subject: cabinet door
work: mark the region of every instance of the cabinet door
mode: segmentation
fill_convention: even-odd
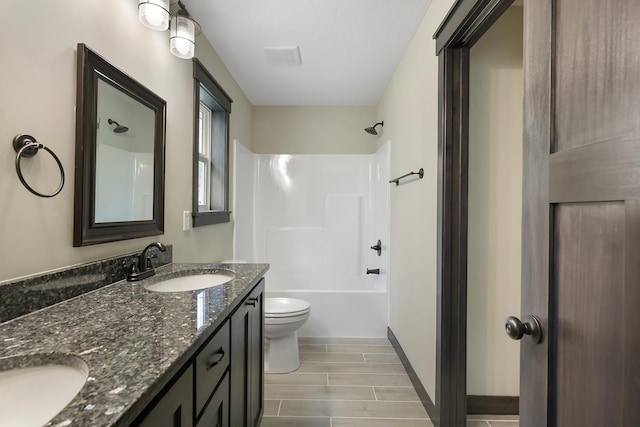
[[[240,305],[231,318],[231,363],[230,373],[231,377],[230,386],[231,405],[230,416],[232,426],[256,427],[259,422],[263,409],[263,319],[264,303],[263,299],[264,287],[264,279],[262,279],[254,289]]]
[[[138,425],[142,427],[193,427],[193,368],[190,366],[169,389],[164,394],[149,413],[142,420]]]
[[[216,389],[211,399],[204,410],[200,419],[197,423],[196,427],[229,427],[229,374],[227,373]]]
[[[250,387],[248,391],[248,398],[249,420],[251,426],[258,426],[263,413],[264,373],[264,343],[263,339],[264,325],[264,296],[263,289],[259,287],[249,296],[255,299],[256,305],[252,306],[250,318],[251,328],[249,360],[250,379]]]

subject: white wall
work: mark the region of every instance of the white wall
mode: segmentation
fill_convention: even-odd
[[[519,345],[508,338],[504,331],[504,319],[510,315],[520,315],[522,168],[522,111],[523,97],[522,78],[522,7],[511,7],[470,50],[469,206],[467,292],[468,306],[467,329],[467,391],[469,395],[519,395]]]
[[[437,173],[438,95],[438,61],[435,55],[435,42],[431,37],[455,1],[452,0],[433,0],[419,28],[383,94],[378,107],[377,120],[384,120],[384,130],[378,139],[379,144],[391,140],[391,177],[396,177],[423,167],[425,171],[424,180],[391,187],[390,278],[390,325],[418,376],[433,401],[435,401],[436,355],[436,285]]]
[[[191,210],[193,107],[192,61],[175,58],[168,50],[168,33],[149,30],[138,22],[136,3],[129,0],[68,0],[63,2],[13,2],[5,4],[0,20],[4,36],[0,38],[0,57],[2,61],[2,77],[0,81],[0,267],[0,281],[138,250],[155,240],[173,244],[175,261],[214,261],[232,257],[232,223],[202,227],[182,232],[182,212]],[[161,236],[110,243],[81,248],[72,248],[76,81],[76,45],[83,42],[114,65],[156,93],[167,102],[166,151],[165,234]],[[15,154],[10,141],[19,133],[31,134],[55,151],[65,167],[67,182],[61,194],[51,199],[39,198],[28,192],[19,182],[14,167]],[[230,126],[230,137],[251,146],[251,121],[252,107],[215,52],[203,37],[198,37],[196,55],[234,100]],[[55,165],[44,152],[34,158],[23,160],[25,176],[42,192],[55,189],[58,177]]]
[[[267,154],[368,154],[376,152],[376,138],[364,132],[364,128],[371,126],[375,123],[376,112],[374,107],[322,107],[300,106],[295,107],[283,106],[255,106],[253,114],[253,152]]]

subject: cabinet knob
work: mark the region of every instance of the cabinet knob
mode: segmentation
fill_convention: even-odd
[[[219,351],[215,353],[208,359],[206,363],[206,367],[207,371],[211,369],[215,366],[221,362],[225,355],[224,349],[220,349]]]

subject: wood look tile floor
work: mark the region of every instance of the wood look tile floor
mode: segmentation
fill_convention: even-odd
[[[299,338],[299,345],[301,366],[296,372],[287,374],[265,374],[265,413],[261,427],[291,426],[302,427],[424,427],[432,425],[395,351],[387,339]]]
[[[261,427],[433,427],[395,351],[387,339],[348,338],[299,338],[301,367],[295,372],[287,374],[265,374],[265,409]],[[469,416],[468,427],[518,427],[517,417],[495,417]]]
[[[469,415],[467,418],[467,423],[466,427],[519,427],[519,415]]]

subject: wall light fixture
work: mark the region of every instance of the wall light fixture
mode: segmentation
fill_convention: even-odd
[[[161,31],[167,30],[169,28],[170,8],[170,0],[139,0],[138,13],[139,20],[142,24],[151,29]]]
[[[177,57],[184,59],[189,59],[194,57],[195,51],[195,38],[201,31],[200,25],[191,18],[183,4],[178,0],[139,0],[139,19],[142,24],[149,28],[160,31],[170,29],[170,52]],[[177,11],[171,16],[171,8],[177,5]]]
[[[200,27],[198,23],[190,18],[188,14],[184,8],[181,8],[175,15],[171,17],[170,28],[170,52],[177,57],[184,59],[189,59],[194,57],[195,49],[195,36],[200,33]]]

